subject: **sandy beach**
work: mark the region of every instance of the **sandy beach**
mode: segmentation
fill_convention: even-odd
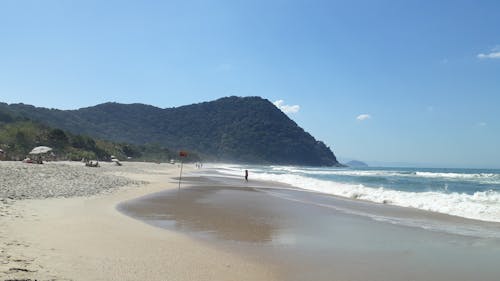
[[[500,250],[500,224],[477,221],[419,210],[337,197],[298,189],[281,183],[252,180],[246,183],[242,177],[223,176],[209,169],[198,169],[186,164],[182,187],[178,190],[178,165],[126,162],[120,167],[104,162],[101,168],[88,168],[79,163],[62,162],[33,165],[10,162],[0,162],[3,179],[1,187],[0,220],[0,280],[352,280],[396,281],[403,280],[441,280],[445,281],[496,280],[500,272],[497,266]]]
[[[172,180],[180,170],[177,166],[168,164],[136,163],[127,162],[121,167],[102,162],[102,168],[85,168],[82,163],[48,163],[41,166],[10,162],[0,162],[2,173],[0,213],[0,280],[274,280],[278,278],[271,266],[265,266],[255,261],[202,242],[180,233],[157,228],[126,216],[116,210],[116,205],[121,202],[159,191],[177,188],[177,182]],[[186,164],[185,169],[187,173],[193,168]]]

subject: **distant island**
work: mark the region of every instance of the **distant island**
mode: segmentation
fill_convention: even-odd
[[[113,142],[129,144],[142,147],[135,150],[146,150],[145,146],[150,147],[155,145],[159,148],[168,148],[171,152],[182,149],[190,151],[208,161],[220,161],[263,164],[302,165],[317,166],[341,166],[331,149],[305,131],[268,100],[258,97],[238,97],[232,96],[213,101],[172,108],[161,109],[150,105],[132,104],[106,103],[76,110],[63,110],[42,108],[24,104],[10,104],[0,103],[0,110],[4,115],[32,121],[73,135],[90,137]]]
[[[355,160],[351,160],[353,161],[350,161],[346,163],[345,164],[350,167],[368,167],[369,165],[361,161]]]

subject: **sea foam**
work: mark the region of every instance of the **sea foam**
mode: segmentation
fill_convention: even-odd
[[[369,187],[362,184],[352,184],[314,178],[306,175],[317,173],[331,173],[355,175],[382,175],[386,176],[405,175],[404,173],[391,171],[367,171],[337,170],[305,169],[294,167],[271,167],[271,171],[281,171],[286,173],[263,172],[258,170],[251,171],[251,178],[284,183],[303,189],[354,199],[414,208],[478,220],[500,222],[500,192],[491,190],[478,191],[471,194],[452,192],[443,192],[435,191],[415,192],[395,190],[382,187]],[[489,178],[498,177],[498,174],[470,174],[446,173],[416,172],[413,176],[448,178]],[[241,175],[241,167],[225,165],[221,172],[228,174]]]

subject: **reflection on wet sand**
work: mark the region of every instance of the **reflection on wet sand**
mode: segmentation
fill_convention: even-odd
[[[161,193],[122,204],[121,208],[125,209],[128,214],[152,224],[167,227],[171,224],[175,229],[204,234],[213,235],[220,239],[246,242],[268,242],[272,240],[273,234],[279,226],[279,221],[273,220],[268,211],[258,206],[266,203],[259,191],[247,188],[236,188],[230,189],[212,186],[197,186],[180,189],[180,191]]]

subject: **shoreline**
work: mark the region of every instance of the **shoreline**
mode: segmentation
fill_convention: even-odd
[[[179,192],[160,192],[121,203],[119,209],[130,216],[160,228],[179,232],[247,257],[260,260],[278,267],[278,271],[284,274],[284,280],[378,280],[382,281],[423,280],[496,280],[500,271],[494,262],[500,258],[500,239],[443,232],[381,219],[391,215],[421,223],[423,219],[435,220],[438,224],[449,223],[451,227],[465,223],[464,229],[473,228],[484,223],[441,214],[437,214],[421,210],[359,201],[300,190],[276,188],[275,183],[263,182],[244,183],[240,178],[204,177],[192,177],[192,183]],[[492,231],[500,233],[499,224],[492,224]],[[366,213],[378,215],[370,217]]]
[[[250,166],[253,179],[258,179],[286,183],[298,188],[348,198],[417,209],[477,220],[500,223],[500,205],[498,204],[500,196],[500,170],[492,171],[455,169],[409,168],[377,168],[373,167],[357,169],[344,169],[318,168],[291,166],[256,166]],[[225,164],[218,169],[221,173],[229,175],[240,175],[245,166]]]
[[[54,194],[64,194],[69,191],[78,193],[79,181],[89,181],[88,176],[95,177],[101,185],[85,196],[75,197],[14,200],[4,199],[0,203],[0,280],[17,279],[50,280],[368,280],[393,281],[406,280],[470,280],[475,276],[482,280],[494,280],[500,273],[494,263],[500,256],[500,238],[464,236],[400,224],[385,218],[414,219],[416,223],[422,223],[422,219],[451,223],[452,227],[466,223],[465,230],[487,225],[483,222],[410,208],[373,203],[300,189],[281,183],[255,180],[245,183],[241,177],[218,176],[209,170],[197,170],[187,164],[181,192],[177,192],[177,165],[127,162],[121,167],[106,165],[101,169],[81,168],[78,163],[63,162],[34,167],[41,172],[51,170],[59,186],[53,187]],[[131,214],[125,205],[144,202],[138,213],[145,212],[146,218]],[[127,182],[127,185],[117,188],[107,188],[110,182]],[[73,185],[60,174],[75,172]],[[492,232],[500,234],[499,224],[492,224]],[[478,268],[481,273],[474,275]]]
[[[124,201],[161,191],[177,188],[177,183],[174,179],[178,172],[177,166],[167,164],[137,163],[125,162],[123,167],[114,168],[106,172],[133,180],[147,182],[137,186],[125,186],[111,192],[83,197],[14,200],[9,203],[9,207],[1,212],[0,223],[3,229],[0,234],[0,280],[15,279],[50,280],[277,280],[276,272],[271,267],[233,253],[228,252],[180,233],[157,228],[128,217],[117,210],[116,205]],[[194,169],[187,165],[186,173]],[[59,165],[62,163],[53,163],[49,165]],[[132,173],[135,169],[140,173]]]
[[[362,216],[374,217],[384,216],[385,214],[396,215],[395,219],[400,219],[416,217],[422,222],[424,220],[430,220],[438,222],[448,222],[460,225],[466,225],[472,227],[484,228],[492,231],[494,235],[489,238],[500,238],[500,222],[466,217],[408,206],[403,206],[378,202],[360,198],[353,198],[345,196],[308,189],[282,182],[271,180],[256,179],[251,181],[251,184],[254,188],[269,189],[277,188],[286,190],[299,191],[305,194],[313,194],[334,198],[338,202],[345,202],[352,208],[344,208],[341,206],[336,206],[337,210]],[[226,174],[215,170],[207,172],[200,171],[195,173],[198,177],[203,176],[210,180],[221,179],[213,181],[217,184],[242,186],[240,177],[230,174]],[[483,236],[473,231],[469,231],[464,234],[453,232],[449,233],[467,236]],[[370,212],[376,212],[375,214],[362,212],[356,207],[366,206]],[[415,225],[405,225],[411,227],[423,228],[417,224]],[[352,207],[358,209],[353,212]],[[439,231],[446,231],[444,228]],[[331,208],[332,206],[322,206]]]

